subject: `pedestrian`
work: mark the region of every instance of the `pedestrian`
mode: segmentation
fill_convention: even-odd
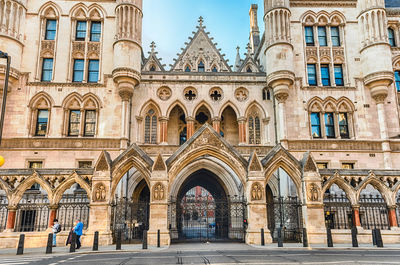
[[[56,247],[56,237],[59,232],[61,232],[61,226],[58,222],[58,219],[54,219],[53,222],[54,223],[52,227],[53,237],[53,241],[52,246],[55,247]]]
[[[74,228],[73,227],[74,232],[76,235],[76,249],[79,249],[81,246],[81,239],[83,228],[83,223],[79,220],[81,219],[77,219],[76,222],[76,224]]]

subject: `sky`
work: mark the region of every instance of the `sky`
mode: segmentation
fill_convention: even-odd
[[[240,46],[240,52],[243,60],[246,46],[249,41],[250,22],[249,21],[249,12],[251,4],[258,4],[258,22],[261,35],[264,31],[263,14],[263,0],[143,0],[143,50],[147,58],[150,49],[149,46],[153,40],[156,44],[156,50],[162,59],[161,63],[166,65],[166,69],[170,70],[170,65],[185,46],[184,42],[189,42],[188,38],[193,36],[193,31],[197,31],[198,19],[202,15],[206,27],[206,31],[210,32],[209,36],[214,37],[213,41],[218,43],[217,48],[221,48],[221,54],[226,54],[225,58],[229,60],[228,64],[233,66],[236,56],[236,47]]]

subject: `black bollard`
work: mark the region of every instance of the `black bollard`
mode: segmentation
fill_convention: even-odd
[[[121,243],[122,231],[120,230],[117,231],[116,246],[116,250],[121,250]]]
[[[157,235],[157,247],[160,248],[160,231],[158,228]]]
[[[92,250],[94,251],[98,251],[98,247],[99,233],[98,231],[95,231],[94,235],[93,248]]]
[[[265,246],[264,231],[263,227],[262,229],[261,227],[261,246]]]
[[[146,249],[148,248],[147,239],[147,230],[144,230],[143,232],[143,236],[142,249]]]
[[[358,243],[357,235],[358,233],[357,228],[358,227],[354,226],[351,228],[352,236],[352,245],[353,247],[357,247],[359,246]]]
[[[308,247],[308,241],[307,232],[306,228],[303,228],[303,247]]]
[[[282,232],[282,228],[280,228],[282,227],[278,228],[278,247],[283,247],[283,243]]]
[[[23,255],[24,249],[24,242],[25,236],[24,234],[20,234],[20,235],[17,251],[17,255]]]
[[[69,253],[75,252],[76,246],[76,240],[77,240],[75,232],[72,232],[71,237],[71,243],[69,252],[71,252]]]
[[[329,247],[333,247],[333,242],[331,230],[330,228],[327,228],[327,246]]]
[[[376,229],[374,229],[376,228],[372,229],[372,238],[373,246],[376,246],[377,245],[376,234]]]
[[[53,233],[49,233],[48,235],[48,239],[46,249],[46,254],[50,254],[52,253]]]
[[[376,237],[376,241],[377,247],[378,247],[382,248],[383,246],[383,242],[380,229],[376,229],[376,233],[375,231]]]

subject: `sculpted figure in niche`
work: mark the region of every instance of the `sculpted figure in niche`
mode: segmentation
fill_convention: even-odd
[[[104,185],[104,184],[101,183],[96,185],[94,196],[94,201],[97,202],[104,202],[106,199],[106,189]]]
[[[261,185],[258,183],[254,183],[256,184],[253,184],[251,191],[251,196],[252,200],[262,200],[262,195],[263,191]]]
[[[316,184],[313,183],[309,185],[309,192],[308,190],[309,197],[308,197],[310,201],[318,201],[319,197],[319,195],[318,188]]]
[[[164,187],[161,183],[157,183],[157,185],[156,183],[153,189],[153,199],[156,200],[163,200],[165,195],[165,192]]]

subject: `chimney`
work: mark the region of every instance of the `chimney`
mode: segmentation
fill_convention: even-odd
[[[253,54],[259,45],[260,43],[260,33],[258,25],[258,20],[257,16],[258,6],[257,4],[252,4],[249,12],[250,20],[250,43]]]

